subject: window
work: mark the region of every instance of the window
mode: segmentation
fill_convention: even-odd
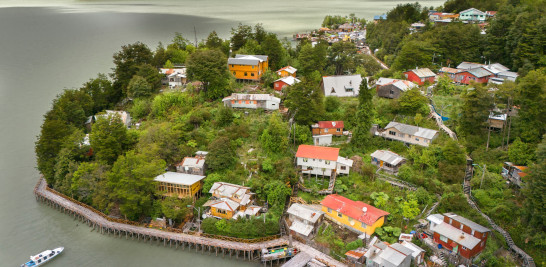
[[[399,133],[399,137],[404,138],[405,136],[405,134],[401,133]]]
[[[367,227],[367,226],[363,221],[361,224],[362,228],[366,229]]]
[[[337,132],[340,132],[342,130],[339,128],[337,128]]]
[[[452,219],[450,217],[449,222],[449,224],[452,224]]]
[[[463,251],[464,250],[466,250],[468,249],[464,246],[462,246]]]
[[[419,138],[415,138],[416,141],[420,141]]]
[[[332,213],[332,209],[331,208],[327,208],[328,213]]]
[[[346,166],[340,166],[341,171],[342,170],[346,170]]]
[[[247,72],[244,72],[244,76],[248,76]]]
[[[442,235],[440,235],[440,240],[446,243],[448,242],[448,238]]]
[[[252,69],[256,68],[254,67],[256,66],[252,66]]]
[[[220,209],[216,209],[216,212],[220,214],[224,214],[224,215],[228,213],[224,210]]]
[[[242,100],[237,101],[240,103],[238,104],[242,104]]]
[[[396,132],[394,131],[389,131],[389,135],[391,135],[396,136]]]
[[[235,70],[233,73],[234,77],[236,74]]]
[[[308,162],[308,158],[303,158],[303,162]]]
[[[234,104],[235,104],[235,100],[232,100],[231,103]]]
[[[394,92],[391,88],[390,93],[391,95],[395,93]]]
[[[330,163],[330,161],[326,160],[325,162],[328,166]]]
[[[337,215],[339,218],[343,218],[343,214],[338,211],[337,214]]]
[[[254,77],[256,75],[253,73],[251,73],[251,76]]]
[[[324,131],[326,134],[328,132],[328,128],[325,128]]]
[[[319,162],[322,162],[322,159],[319,159]]]
[[[483,240],[481,243],[481,247],[483,247],[485,243]]]
[[[276,82],[275,87],[278,88],[280,84],[278,82],[277,84]]]
[[[472,228],[471,235],[474,235],[475,231],[475,229],[474,231]]]
[[[349,223],[352,225],[354,225],[354,219],[353,218],[349,218]]]
[[[460,227],[461,231],[463,229],[463,225],[461,223]]]

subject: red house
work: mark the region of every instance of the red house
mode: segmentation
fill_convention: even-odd
[[[274,81],[274,89],[278,91],[280,91],[284,89],[286,87],[291,86],[295,84],[300,82],[300,80],[291,76],[287,76]]]
[[[429,229],[433,234],[433,239],[435,243],[444,248],[467,259],[471,259],[481,252],[485,248],[487,239],[491,231],[487,228],[465,218],[453,213],[446,213],[444,214],[436,214],[430,215],[427,219],[430,223]]]
[[[463,84],[470,84],[470,81],[474,81],[480,83],[487,83],[489,80],[489,78],[494,76],[493,73],[489,72],[489,71],[482,67],[477,67],[479,68],[474,68],[462,71],[458,72],[460,73],[455,74],[454,82],[457,82]]]
[[[318,135],[332,134],[333,135],[339,136],[343,135],[344,123],[343,121],[320,121],[317,123],[312,125],[312,132],[313,136]]]
[[[436,74],[429,69],[427,68],[421,68],[423,69],[418,69],[410,70],[406,72],[404,72],[406,79],[411,81],[419,85],[423,85],[425,82],[434,83],[435,81]]]

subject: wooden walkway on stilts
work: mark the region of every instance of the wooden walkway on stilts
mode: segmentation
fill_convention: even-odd
[[[258,239],[241,242],[220,239],[203,236],[161,230],[143,227],[134,223],[125,223],[117,222],[116,219],[110,218],[103,214],[84,204],[71,199],[49,188],[45,180],[40,178],[34,189],[34,193],[37,200],[57,209],[81,221],[101,234],[113,235],[114,237],[130,239],[149,243],[177,248],[192,250],[206,254],[234,258],[252,261],[260,261],[262,249],[287,245],[290,243],[287,238],[278,236],[268,239]],[[332,262],[332,266],[344,266],[323,253],[317,257],[328,262]],[[298,243],[296,246],[299,250],[305,251],[313,248]]]

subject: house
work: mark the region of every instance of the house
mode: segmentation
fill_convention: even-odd
[[[158,182],[158,191],[164,192],[163,196],[169,197],[186,198],[190,198],[197,199],[198,195],[202,188],[204,176],[200,175],[196,175],[183,173],[171,172],[167,172],[154,178],[154,181]]]
[[[177,172],[182,173],[192,174],[199,175],[205,175],[206,166],[205,162],[205,158],[208,153],[209,152],[202,151],[198,151],[195,157],[185,157],[182,162],[176,165]]]
[[[474,8],[470,8],[460,12],[459,15],[459,20],[465,22],[473,22],[471,23],[478,22],[482,22],[486,20],[486,13]]]
[[[528,167],[526,166],[517,166],[510,162],[504,162],[503,167],[501,173],[502,176],[509,181],[519,187],[523,186],[522,185],[522,178],[528,175],[527,170],[528,172]]]
[[[228,219],[243,217],[247,218],[258,215],[261,209],[262,208],[253,204],[255,194],[251,192],[249,187],[242,186],[223,182],[214,183],[209,192],[213,196],[202,206],[210,207],[210,211],[206,215],[214,217]]]
[[[415,22],[417,23],[412,23],[409,28],[411,34],[412,33],[417,32],[424,28],[426,25],[426,24],[419,22]]]
[[[425,82],[434,83],[436,75],[436,74],[429,69],[427,68],[420,68],[422,69],[416,68],[418,69],[411,70],[404,72],[405,77],[406,79],[419,85],[423,85]]]
[[[302,81],[292,76],[287,76],[277,80],[273,82],[274,87],[273,88],[278,91],[282,91],[283,90],[287,87],[291,86]]]
[[[503,129],[507,119],[507,114],[496,114],[496,115],[491,113],[488,119],[489,127],[495,129]]]
[[[281,77],[286,77],[291,76],[295,78],[296,76],[297,69],[291,66],[286,66],[276,71],[277,75]]]
[[[187,83],[186,68],[173,68],[171,69],[161,68],[159,72],[166,76],[165,77],[162,81],[163,84],[168,84],[169,88],[173,88],[182,86]]]
[[[425,250],[409,241],[402,241],[404,242],[400,243],[401,245],[407,248],[412,251],[411,255],[412,261],[415,266],[420,266],[424,261],[425,254]]]
[[[485,11],[485,15],[486,13],[487,18],[491,18],[495,16],[496,16],[497,12],[498,11]]]
[[[281,99],[268,94],[242,94],[234,93],[230,96],[226,97],[222,100],[224,104],[224,106],[234,108],[245,108],[256,109],[261,108],[267,110],[278,110],[280,103]]]
[[[484,83],[493,80],[494,83],[502,83],[506,80],[511,81],[515,81],[519,75],[515,72],[510,71],[508,68],[499,63],[488,64],[484,64],[469,62],[463,62],[456,67],[462,72],[464,70],[469,71],[473,69],[479,69],[481,68],[490,73],[490,74],[487,80],[483,79],[479,80]],[[459,77],[452,79],[456,82],[460,82],[456,79],[463,79],[462,77]]]
[[[228,58],[228,68],[230,73],[237,79],[255,81],[259,81],[264,73],[268,68],[268,56],[264,55],[244,55],[240,54],[235,56],[235,58]]]
[[[413,251],[399,243],[391,244],[377,240],[376,242],[369,244],[369,248],[366,252],[364,256],[366,259],[366,267],[411,267],[412,255]]]
[[[86,127],[90,128],[93,122],[94,122],[99,118],[107,118],[110,116],[118,116],[121,120],[124,125],[128,128],[130,128],[131,124],[131,117],[129,113],[125,111],[121,111],[105,110],[105,111],[93,116],[88,117],[87,121],[86,122]]]
[[[477,67],[479,68],[474,68],[467,70],[463,70],[456,74],[455,77],[454,81],[458,83],[465,84],[470,84],[471,80],[480,83],[486,83],[490,80],[488,79],[494,75],[489,71],[482,67]]]
[[[406,162],[406,159],[395,153],[387,150],[377,150],[371,154],[371,163],[376,166],[385,171],[392,174],[397,174],[400,166]]]
[[[428,147],[433,140],[439,136],[439,132],[435,130],[424,128],[406,124],[395,122],[390,122],[383,130],[375,133],[375,135],[381,136],[388,139],[395,140],[403,142],[407,144],[413,144]]]
[[[332,194],[325,197],[321,202],[322,210],[328,218],[340,225],[360,234],[365,233],[367,237],[372,235],[377,227],[381,227],[384,223],[385,217],[390,213],[379,209],[360,201],[354,201],[336,194]]]
[[[463,71],[455,68],[446,67],[442,67],[439,71],[439,75],[444,75],[452,80],[454,80],[456,74]]]
[[[339,75],[337,76],[327,76],[323,77],[321,84],[325,96],[349,97],[353,97],[358,95],[359,90],[362,79],[361,75]]]
[[[312,134],[315,135],[320,135],[331,134],[336,136],[340,136],[343,135],[344,122],[342,121],[320,121],[317,123],[312,125]]]
[[[381,85],[377,85],[376,88],[377,94],[378,96],[393,99],[399,98],[402,93],[407,91],[413,88],[417,87],[417,85],[410,81],[404,80],[391,79],[393,80],[389,83],[388,83]],[[382,83],[386,80],[382,80],[381,83]]]
[[[301,168],[302,173],[312,175],[330,176],[338,174],[349,174],[350,168],[352,167],[353,161],[349,159],[339,156],[339,148],[335,148],[309,145],[300,145],[296,154],[297,162],[297,166]]]
[[[327,146],[332,144],[332,134],[327,134],[325,135],[316,135],[312,136],[313,140],[313,144],[316,146]]]
[[[465,218],[453,213],[445,213],[443,214],[434,214],[427,217],[427,219],[430,223],[429,227],[429,231],[433,233],[433,241],[446,249],[467,259],[471,259],[481,252],[485,247],[487,239],[491,231],[483,226]]]
[[[349,251],[345,253],[346,258],[349,263],[348,265],[351,266],[363,266],[364,262],[365,262],[365,258],[364,256],[367,250],[365,248],[361,247],[354,250],[349,250]]]
[[[307,206],[297,203],[293,203],[287,211],[289,222],[289,227],[291,235],[298,235],[306,239],[311,237],[315,234],[319,227],[322,222],[323,212],[315,210]]]

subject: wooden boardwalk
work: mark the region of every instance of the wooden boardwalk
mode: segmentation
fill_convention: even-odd
[[[116,222],[117,219],[110,218],[105,215],[82,203],[79,203],[47,187],[46,181],[42,178],[40,178],[34,189],[36,199],[63,212],[68,214],[88,225],[101,234],[113,235],[114,237],[130,239],[157,245],[162,244],[171,247],[192,250],[206,254],[234,258],[252,261],[259,261],[261,256],[261,252],[263,248],[268,248],[288,245],[290,241],[285,237],[279,237],[269,240],[259,239],[242,242],[233,241],[183,233],[173,232],[143,227],[133,222],[129,223]],[[328,262],[332,262],[332,266],[344,266],[325,254],[321,253],[313,255],[322,260]],[[295,244],[297,248],[302,251],[311,251],[315,250],[303,244]]]

